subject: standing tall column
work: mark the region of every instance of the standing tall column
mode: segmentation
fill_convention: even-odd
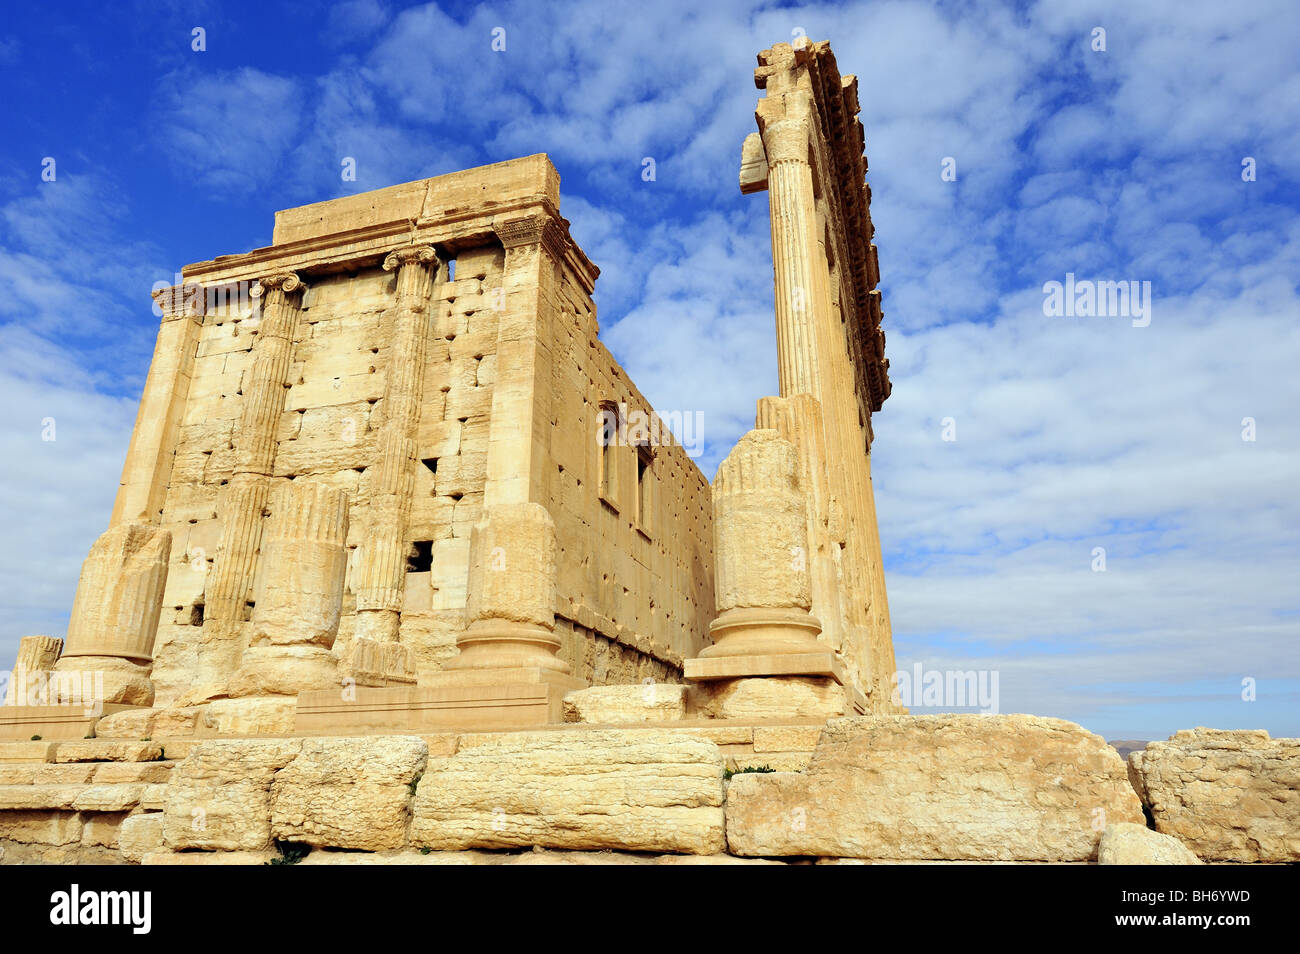
[[[431,323],[427,307],[441,264],[433,247],[413,246],[391,252],[382,264],[386,271],[396,271],[396,298],[390,310],[391,356],[385,380],[384,399],[385,421],[378,439],[379,457],[374,473],[370,510],[372,523],[357,555],[353,588],[357,598],[356,637],[384,642],[397,642],[405,579],[407,532],[416,462],[416,440],[422,402],[425,359]]]
[[[281,273],[262,279],[252,292],[261,299],[261,316],[250,378],[245,386],[241,416],[235,435],[236,460],[233,475],[221,500],[222,535],[205,592],[205,621],[200,652],[200,686],[221,686],[238,664],[243,648],[241,633],[248,611],[276,447],[275,435],[285,401],[285,388],[298,328],[303,283],[295,273]]]
[[[205,299],[202,287],[197,285],[180,285],[155,291],[152,297],[162,312],[162,318],[109,526],[127,522],[157,523],[164,505],[203,320]]]

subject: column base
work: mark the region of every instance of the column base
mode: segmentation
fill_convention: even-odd
[[[155,691],[150,675],[152,663],[114,656],[79,655],[63,655],[57,662],[51,676],[51,689],[57,694],[58,705],[81,705],[88,708],[93,705],[118,705],[147,707],[153,704]]]
[[[843,665],[830,650],[816,652],[742,655],[687,659],[684,664],[684,677],[692,682],[754,677],[797,676],[821,677],[844,686],[846,679]]]
[[[269,645],[251,646],[244,652],[240,667],[228,682],[226,694],[231,698],[272,695],[292,696],[308,690],[330,690],[337,694],[339,683],[337,660],[329,649],[315,645]]]

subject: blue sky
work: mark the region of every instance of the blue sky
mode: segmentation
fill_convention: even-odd
[[[755,399],[776,389],[766,197],[738,195],[739,144],[753,127],[755,52],[802,34],[832,40],[842,71],[859,75],[895,393],[875,419],[874,473],[898,659],[902,668],[998,671],[1001,709],[1067,717],[1112,738],[1157,738],[1196,724],[1300,736],[1300,298],[1300,16],[1289,3],[1043,3],[654,4],[629,14],[603,3],[404,4],[359,0],[349,3],[71,4],[14,7],[0,31],[0,402],[0,660],[8,664],[22,633],[63,633],[82,557],[106,524],[157,327],[147,292],[187,263],[269,244],[274,210],[536,152],[552,155],[575,236],[603,271],[596,291],[603,337],[658,409],[703,412],[707,476],[752,421]],[[1082,279],[1151,282],[1151,320],[1045,317],[1044,282]],[[356,159],[357,182],[341,181],[342,158]],[[206,51],[191,50],[193,28],[206,30]],[[944,157],[955,159],[956,181],[941,178]],[[44,419],[54,418],[56,441],[41,440]],[[41,180],[45,158],[55,159],[56,180]],[[641,179],[646,156],[655,159],[655,181]],[[492,51],[494,29],[505,29],[505,51]],[[1244,418],[1255,420],[1255,441],[1242,440]],[[1244,679],[1255,680],[1255,701],[1242,701]]]

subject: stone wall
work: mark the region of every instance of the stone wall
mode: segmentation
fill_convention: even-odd
[[[566,272],[561,283],[560,306],[550,331],[552,358],[551,416],[547,474],[548,506],[556,524],[560,553],[557,615],[568,622],[566,634],[593,632],[601,640],[620,643],[655,661],[631,667],[658,680],[679,672],[683,660],[699,652],[713,614],[713,545],[711,495],[708,482],[684,449],[675,442],[652,446],[653,461],[639,469],[639,448],[620,442],[608,449],[609,476],[602,473],[602,405],[633,421],[654,411],[597,336],[596,305],[572,274]],[[572,645],[561,651],[580,675],[597,681],[605,671],[610,682],[624,681],[625,664],[581,663],[592,651]]]

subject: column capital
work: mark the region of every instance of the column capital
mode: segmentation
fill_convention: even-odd
[[[156,289],[150,294],[164,322],[184,317],[200,320],[205,313],[206,302],[204,289],[202,285],[187,282],[182,284]]]
[[[768,165],[772,166],[786,162],[799,162],[807,165],[809,157],[810,133],[809,123],[804,119],[785,119],[768,123],[762,132]]]
[[[267,290],[278,290],[287,295],[300,290],[305,290],[307,286],[295,272],[282,272],[272,274],[258,279],[251,288],[249,294],[253,297],[261,297]]]
[[[385,271],[392,271],[406,265],[413,264],[437,267],[441,262],[434,247],[423,245],[413,245],[395,249],[388,254],[383,261],[382,266]]]
[[[498,238],[506,249],[530,245],[540,245],[557,261],[563,258],[567,242],[567,224],[555,214],[548,212],[538,212],[512,218],[494,220],[493,226]]]

